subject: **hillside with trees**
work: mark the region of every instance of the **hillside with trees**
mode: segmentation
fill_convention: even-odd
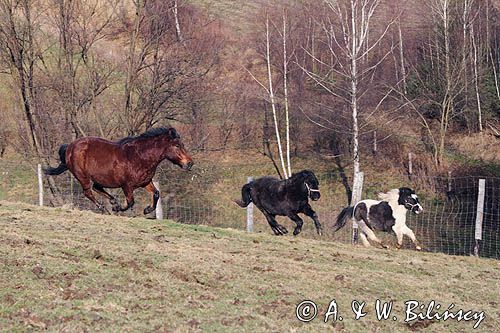
[[[499,175],[500,65],[500,2],[491,0],[426,0],[393,2],[380,0],[247,1],[65,0],[0,0],[0,151],[6,160],[24,160],[47,165],[54,161],[59,144],[85,136],[98,136],[113,139],[139,134],[152,127],[172,125],[178,129],[189,148],[200,159],[220,163],[233,156],[235,160],[249,164],[262,157],[282,178],[293,172],[298,164],[313,168],[318,165],[337,170],[346,170],[349,179],[360,170],[372,168],[376,171],[404,169],[409,151],[415,155],[414,173],[424,176],[444,175],[451,170],[457,175]],[[53,180],[48,180],[52,188],[58,187]]]

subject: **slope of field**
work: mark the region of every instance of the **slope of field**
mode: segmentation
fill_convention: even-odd
[[[63,332],[94,331],[252,331],[299,332],[307,331],[360,332],[391,331],[460,332],[471,331],[475,321],[418,322],[404,323],[405,301],[413,299],[427,303],[434,299],[446,309],[453,302],[456,309],[485,311],[485,318],[477,331],[493,333],[499,326],[500,262],[472,257],[458,257],[402,250],[365,249],[361,247],[291,236],[275,237],[268,233],[250,234],[235,230],[185,225],[163,221],[100,215],[89,212],[42,208],[23,204],[0,202],[0,331],[19,331],[44,329]],[[318,303],[319,317],[308,323],[301,323],[295,317],[295,306],[306,298]],[[393,314],[398,320],[376,321],[374,306],[376,298],[394,302]],[[344,321],[323,323],[322,318],[330,301],[335,298]],[[367,316],[355,322],[351,308],[352,300],[365,301]]]

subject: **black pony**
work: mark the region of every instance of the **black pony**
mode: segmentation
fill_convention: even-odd
[[[308,170],[304,170],[298,173],[294,173],[289,179],[282,180],[272,177],[263,177],[255,180],[247,184],[242,187],[242,200],[234,200],[241,207],[246,207],[252,202],[256,205],[259,210],[264,214],[275,235],[283,235],[288,232],[286,228],[276,222],[275,215],[286,216],[293,220],[296,224],[293,234],[297,235],[301,232],[303,221],[297,214],[302,213],[313,219],[318,234],[322,235],[322,228],[317,216],[307,201],[310,197],[314,202],[320,198],[319,184],[318,180],[312,171]]]

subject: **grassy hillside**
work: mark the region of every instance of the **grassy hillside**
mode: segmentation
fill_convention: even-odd
[[[369,249],[331,242],[289,236],[276,238],[268,233],[250,234],[235,230],[176,224],[172,222],[99,215],[89,212],[41,208],[29,205],[0,202],[0,330],[19,331],[46,329],[52,331],[184,331],[307,331],[312,332],[330,330],[335,332],[386,331],[408,332],[418,330],[429,332],[470,332],[474,323],[461,321],[404,323],[404,300],[415,299],[427,303],[434,300],[446,307],[453,302],[457,308],[485,311],[486,318],[478,331],[493,332],[498,328],[500,317],[498,306],[500,262],[470,257],[458,257],[402,250]],[[337,301],[343,321],[335,324],[322,322],[320,317],[306,324],[295,319],[295,305],[305,299],[316,300],[321,317],[334,297]],[[377,322],[373,304],[377,298],[394,301],[393,314],[399,319]],[[367,316],[355,322],[349,306],[354,299],[366,302]]]

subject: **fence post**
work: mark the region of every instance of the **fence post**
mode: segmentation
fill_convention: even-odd
[[[250,203],[247,207],[247,228],[246,226],[247,232],[253,232],[253,203]],[[253,176],[252,178],[251,176],[247,178],[247,183],[249,183],[253,181]]]
[[[410,151],[408,154],[408,171],[410,177],[412,174],[412,154]]]
[[[479,179],[479,184],[478,197],[476,214],[475,233],[475,238],[474,255],[479,257],[479,243],[482,239],[482,227],[484,211],[485,186],[485,179]]]
[[[70,172],[69,174],[70,186],[70,199],[72,207],[73,207],[74,203],[74,183],[73,176]]]
[[[39,163],[37,167],[38,179],[39,198],[39,206],[43,206],[44,204],[44,198],[43,187],[42,168],[41,164]]]
[[[451,178],[452,174],[451,171],[448,171],[448,184],[447,189],[448,193],[450,193],[452,189]]]
[[[374,131],[373,134],[373,152],[372,150],[373,155],[376,155],[377,153],[377,131]]]
[[[160,186],[158,181],[154,181],[153,184],[155,187],[160,193],[160,195],[157,202],[155,214],[156,214],[156,219],[161,220],[163,220],[163,207],[162,203],[161,196]]]
[[[351,205],[354,207],[362,198],[362,193],[364,178],[364,174],[363,172],[359,172],[358,177],[355,177],[355,181],[353,185],[353,188],[351,200]],[[358,239],[358,224],[353,220],[352,240],[352,244],[356,244]]]

